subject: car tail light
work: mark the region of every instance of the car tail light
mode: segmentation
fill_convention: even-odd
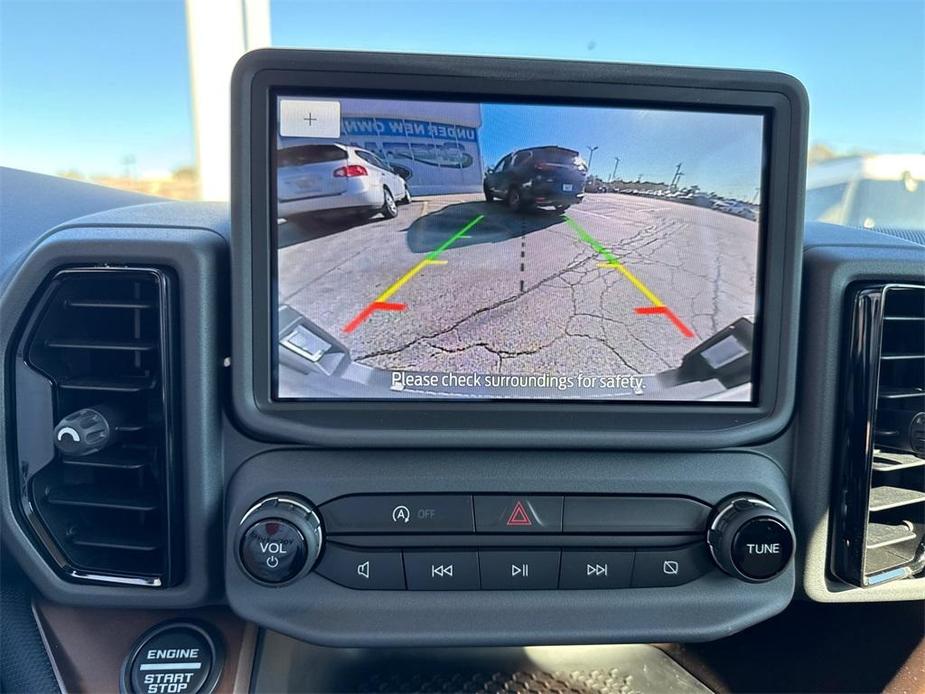
[[[537,162],[535,165],[535,169],[538,171],[550,171],[555,169],[556,165],[546,162]]]
[[[348,165],[346,166],[340,167],[334,170],[333,175],[335,177],[355,177],[368,175],[367,169],[361,165]]]

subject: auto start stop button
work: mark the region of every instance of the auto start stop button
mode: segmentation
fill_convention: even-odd
[[[214,688],[221,672],[223,656],[219,638],[209,626],[198,622],[176,621],[159,625],[145,633],[136,643],[123,666],[122,688],[126,694],[209,694]]]

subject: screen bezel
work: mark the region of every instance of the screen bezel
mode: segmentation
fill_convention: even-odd
[[[644,447],[657,430],[661,446],[714,445],[720,441],[739,441],[762,428],[780,427],[792,410],[793,379],[780,377],[792,370],[800,235],[795,210],[802,211],[802,169],[804,156],[797,144],[805,142],[805,94],[794,79],[774,74],[545,61],[268,50],[246,55],[235,72],[235,152],[233,248],[237,296],[235,303],[235,403],[239,418],[254,431],[331,445],[457,445],[482,442],[486,445],[604,445],[634,440]],[[449,101],[506,101],[758,113],[765,116],[765,150],[762,189],[762,251],[759,255],[755,379],[758,391],[753,403],[587,401],[583,400],[481,400],[473,403],[450,400],[273,400],[274,329],[277,299],[273,271],[277,252],[274,245],[272,151],[276,141],[276,94],[282,92],[356,94]]]

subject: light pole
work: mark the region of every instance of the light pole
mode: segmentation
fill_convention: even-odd
[[[620,158],[619,157],[615,157],[615,162],[611,178],[611,183],[615,182],[616,180],[616,174],[618,166],[620,162]]]
[[[599,146],[588,146],[587,148],[589,151],[588,168],[588,172],[590,176],[591,173],[591,164],[593,159],[593,155],[596,150],[599,149]]]
[[[683,162],[679,162],[676,166],[676,171],[673,177],[669,188],[673,191],[677,190],[680,179],[684,174],[681,169]]]

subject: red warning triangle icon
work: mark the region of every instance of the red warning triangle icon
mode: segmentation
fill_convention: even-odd
[[[522,502],[518,500],[515,504],[506,524],[508,526],[532,526],[532,521]]]

